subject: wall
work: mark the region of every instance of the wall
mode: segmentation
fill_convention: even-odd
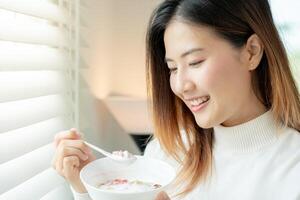
[[[85,135],[86,140],[98,145],[110,151],[121,149],[126,149],[133,153],[140,153],[133,141],[129,136],[126,127],[122,127],[121,125],[106,106],[104,99],[113,94],[119,94],[132,96],[139,99],[146,99],[145,70],[145,36],[148,20],[152,11],[159,1],[157,0],[89,0],[84,3],[91,8],[88,10],[82,10],[82,23],[88,27],[81,29],[83,41],[88,46],[81,48],[81,54],[84,62],[88,67],[82,71],[86,81],[92,93],[91,95],[87,89],[82,89],[80,96],[80,128]],[[126,114],[126,119],[131,119],[131,116]]]
[[[90,20],[89,20],[91,36],[89,41],[91,49],[87,54],[90,67],[86,75],[93,93],[99,98],[103,98],[110,94],[120,94],[129,95],[142,98],[146,97],[145,70],[145,36],[148,20],[152,11],[159,1],[157,0],[103,0],[99,1],[93,1],[93,10],[90,11]]]

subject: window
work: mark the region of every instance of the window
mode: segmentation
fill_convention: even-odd
[[[69,188],[65,182],[50,166],[54,148],[52,144],[54,134],[78,124],[79,46],[79,1],[75,0],[0,0],[0,133],[0,199],[59,199],[72,199]]]
[[[271,0],[271,5],[274,18],[279,30],[280,35],[283,39],[285,46],[288,52],[289,58],[291,62],[293,72],[297,82],[300,89],[300,36],[299,38],[300,32],[300,21],[299,14],[300,2],[296,0],[289,0],[285,1],[277,0]]]

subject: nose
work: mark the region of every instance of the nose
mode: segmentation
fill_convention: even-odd
[[[192,79],[191,78],[186,72],[182,71],[178,71],[176,79],[176,84],[177,92],[183,94],[193,90],[195,87],[195,85]]]

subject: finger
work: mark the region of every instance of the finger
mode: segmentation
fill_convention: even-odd
[[[82,160],[86,159],[85,156],[82,155],[82,153],[88,155],[90,158],[91,154],[91,151],[89,147],[81,140],[62,140],[56,150],[54,157],[52,161],[52,165],[54,169],[59,169],[61,168],[61,164],[57,164],[62,158],[66,156],[75,155],[79,156]],[[73,151],[75,152],[72,152],[72,149],[78,149]],[[77,151],[80,150],[81,152]]]
[[[72,167],[77,168],[81,167],[80,166],[80,159],[76,156],[67,156],[69,157],[64,157],[63,164],[63,168],[67,167],[66,168]]]
[[[81,136],[78,131],[74,128],[72,128],[72,129],[60,132],[59,133],[55,135],[54,139],[54,143],[56,147],[57,147],[61,140],[66,139],[80,139],[81,137]]]
[[[163,191],[161,192],[157,195],[155,200],[171,200],[167,194],[167,193]]]
[[[65,147],[69,147],[78,149],[82,151],[83,153],[87,154],[91,152],[91,149],[87,146],[83,140],[78,139],[74,140],[70,139],[62,139],[57,148],[60,149]]]
[[[80,168],[93,161],[97,159],[96,158],[95,155],[91,152],[89,153],[88,154],[88,159],[86,161],[82,162],[81,161],[81,165]]]
[[[78,157],[76,156],[67,156],[69,157],[64,157],[63,162],[63,170],[62,170],[64,175],[67,179],[71,180],[77,177],[78,175],[80,165],[80,161]]]
[[[55,145],[58,146],[59,142],[64,139],[80,139],[81,137],[81,136],[78,131],[74,128],[70,128],[72,129],[64,131],[58,133],[58,134],[55,135],[54,140]]]
[[[88,159],[88,155],[79,149],[77,148],[66,146],[64,147],[59,149],[58,156],[58,160],[60,159],[61,161],[64,157],[71,156],[76,156],[80,158],[80,160],[85,161]]]
[[[58,153],[56,153],[57,155],[54,156],[51,162],[51,164],[52,168],[56,170],[61,176],[65,176],[64,173],[64,164],[66,167],[66,163],[63,162],[70,162],[70,160],[65,161],[65,158],[72,157],[73,160],[77,159],[76,160],[76,162],[74,161],[76,167],[80,169],[87,164],[95,160],[96,159],[95,155],[91,152],[86,155],[88,155],[88,159],[84,161],[80,161],[79,157],[75,156],[68,156],[64,158],[62,164],[60,164],[60,162],[58,157]],[[70,172],[70,169],[69,170]]]
[[[70,147],[62,147],[64,148],[59,148],[59,149],[56,155],[56,160],[55,169],[62,171],[63,167],[63,161],[64,157],[73,156],[77,156],[80,160],[84,161],[88,160],[88,155],[83,153],[82,151],[76,148]]]

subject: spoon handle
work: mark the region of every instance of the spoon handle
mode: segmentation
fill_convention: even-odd
[[[108,157],[111,157],[112,155],[112,154],[102,149],[101,149],[94,145],[87,142],[84,142],[86,145],[95,150]]]

